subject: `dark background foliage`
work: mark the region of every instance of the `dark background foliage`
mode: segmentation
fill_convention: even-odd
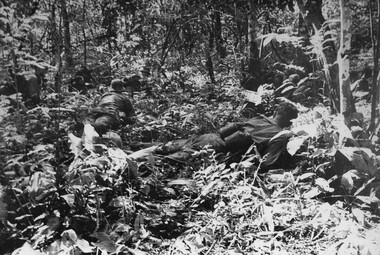
[[[341,3],[336,0],[217,1],[213,0],[91,0],[1,0],[0,8],[0,254],[103,254],[245,254],[249,253],[318,254],[318,250],[346,254],[353,249],[359,254],[376,254],[379,243],[371,244],[372,238],[378,234],[379,196],[379,147],[376,108],[376,91],[378,63],[378,10],[376,1],[350,1],[351,49],[343,53],[337,50],[341,47],[341,27],[349,22],[341,19]],[[293,169],[281,169],[257,176],[257,163],[261,160],[251,147],[240,161],[230,164],[218,161],[218,156],[210,148],[203,148],[185,164],[165,161],[162,157],[145,152],[144,147],[215,131],[227,123],[262,114],[270,116],[280,97],[294,102],[302,111],[294,126],[311,133],[293,140],[288,149],[294,151],[298,165]],[[120,149],[107,136],[94,144],[82,138],[84,120],[112,79],[120,78],[132,81],[137,74],[140,80],[127,86],[128,94],[136,109],[138,123],[118,129],[123,144]],[[348,55],[353,106],[346,122],[339,117],[342,86],[338,67],[339,55]],[[351,229],[366,229],[364,239]],[[347,132],[356,135],[345,145]]]

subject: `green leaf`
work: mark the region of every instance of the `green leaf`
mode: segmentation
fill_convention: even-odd
[[[64,245],[68,247],[77,244],[78,238],[78,237],[75,231],[71,229],[68,229],[61,234]]]
[[[152,154],[152,152],[156,150],[159,147],[157,146],[151,146],[153,147],[149,147],[135,152],[127,156],[130,157],[128,158],[135,159],[143,158],[147,157]]]
[[[148,255],[149,253],[144,252],[138,249],[132,249],[128,247],[127,246],[128,251],[134,255]]]
[[[75,199],[75,194],[65,194],[67,195],[62,195],[61,198],[63,198],[67,203],[70,207],[74,207]]]
[[[89,124],[85,124],[82,138],[83,144],[84,147],[89,151],[93,151],[94,149],[94,144],[99,136],[99,134],[95,131],[94,127]]]
[[[90,245],[88,241],[83,239],[78,239],[76,245],[82,252],[87,253],[92,253],[94,248],[94,247]]]
[[[329,193],[334,191],[334,188],[332,188],[329,186],[329,182],[326,180],[322,178],[318,178],[315,180],[315,184],[319,189],[320,187],[321,191]]]
[[[96,238],[99,242],[95,245],[98,247],[102,250],[104,250],[108,252],[109,253],[113,253],[115,252],[117,248],[115,242],[111,240],[110,236],[107,233],[103,232],[96,232],[91,235],[91,236]]]
[[[120,222],[117,222],[116,224],[117,226],[114,231],[115,232],[128,232],[133,229],[128,225]]]
[[[33,249],[33,247],[28,243],[24,243],[24,245],[20,248],[11,253],[13,254],[11,255],[43,255],[43,253],[41,253]]]
[[[299,137],[294,137],[290,139],[287,145],[287,150],[289,154],[293,156],[299,150],[303,144],[306,138],[303,136],[297,136]]]
[[[357,170],[353,169],[354,170],[350,170],[343,174],[341,179],[341,183],[345,188],[347,190],[348,194],[352,194],[351,193],[354,187],[354,180],[357,180],[361,178],[359,177],[360,173]]]
[[[131,198],[124,196],[120,196],[118,197],[117,197],[111,200],[110,205],[110,206],[117,207],[125,207],[123,206],[128,205],[132,203],[132,202]]]
[[[204,196],[208,195],[210,192],[218,188],[219,187],[220,187],[224,184],[219,180],[215,180],[211,182],[206,186],[202,189],[201,195]]]
[[[48,17],[49,16],[45,14],[45,15],[43,14],[39,14],[41,15],[34,15],[30,18],[43,21],[49,21]]]
[[[313,173],[306,173],[302,174],[300,177],[299,175],[299,180],[302,181],[311,177],[315,176],[317,174]]]
[[[24,215],[15,218],[15,220],[19,221],[29,217],[31,217],[32,219],[33,215],[29,214],[22,214]]]
[[[369,226],[369,224],[367,218],[365,214],[361,209],[357,208],[353,208],[352,211],[353,216],[356,221],[360,224],[361,224],[361,226],[365,227]]]
[[[173,185],[185,185],[189,186],[193,185],[194,181],[190,179],[178,179],[170,181],[166,184],[170,186]]]
[[[378,171],[376,163],[376,156],[371,150],[367,148],[348,147],[344,147],[340,149],[337,152],[336,156],[340,154],[344,156],[352,165],[353,167],[361,173],[366,173],[372,175],[370,176],[374,176],[377,172]]]
[[[363,184],[354,194],[354,196],[356,196],[362,192],[366,187],[374,181],[375,181],[377,177],[374,177],[368,180],[364,183]],[[375,190],[374,190],[375,192],[377,191]]]
[[[378,197],[366,196],[356,196],[356,198],[367,204],[370,204],[375,203],[380,204],[380,199],[376,198]]]
[[[306,199],[310,199],[315,197],[321,194],[321,190],[317,187],[312,187],[311,189],[303,194],[302,197]]]
[[[71,133],[69,133],[68,136],[70,145],[70,149],[73,154],[77,157],[79,156],[83,148],[82,139],[78,137]]]

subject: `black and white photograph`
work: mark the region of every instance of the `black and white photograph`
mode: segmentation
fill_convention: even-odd
[[[380,0],[0,0],[0,255],[339,255],[380,255]]]

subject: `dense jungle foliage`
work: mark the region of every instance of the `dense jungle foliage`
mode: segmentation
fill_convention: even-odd
[[[224,0],[0,0],[0,254],[207,254],[380,254],[380,179],[379,84],[380,0],[341,1],[337,0]],[[272,169],[264,173],[259,170],[266,157],[259,154],[254,144],[236,161],[225,161],[209,146],[202,147],[184,162],[173,161],[153,152],[159,145],[216,131],[228,123],[245,120],[258,115],[271,116],[280,101],[292,102],[299,109],[299,115],[292,125],[292,137],[285,148],[297,163],[288,169]],[[114,79],[126,81],[126,92],[136,111],[136,122],[102,136],[84,127],[85,119]]]

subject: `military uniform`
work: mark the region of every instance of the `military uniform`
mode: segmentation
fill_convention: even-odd
[[[292,134],[291,132],[287,132],[277,135],[283,130],[273,119],[262,116],[257,116],[245,122],[232,123],[221,129],[216,133],[205,134],[195,138],[190,139],[184,142],[175,143],[171,143],[171,148],[167,148],[165,152],[173,153],[167,157],[177,161],[184,162],[191,157],[191,153],[209,144],[218,153],[225,153],[229,152],[243,155],[254,142],[261,156],[267,155],[261,165],[262,170],[265,170],[279,168],[284,168],[288,165],[290,157],[286,149],[287,143]]]
[[[99,134],[103,134],[110,130],[114,130],[120,128],[121,125],[129,124],[133,124],[134,120],[135,112],[132,104],[128,97],[122,93],[123,89],[116,89],[112,88],[110,92],[105,93],[99,100],[97,107],[91,110],[88,119],[91,124]]]

